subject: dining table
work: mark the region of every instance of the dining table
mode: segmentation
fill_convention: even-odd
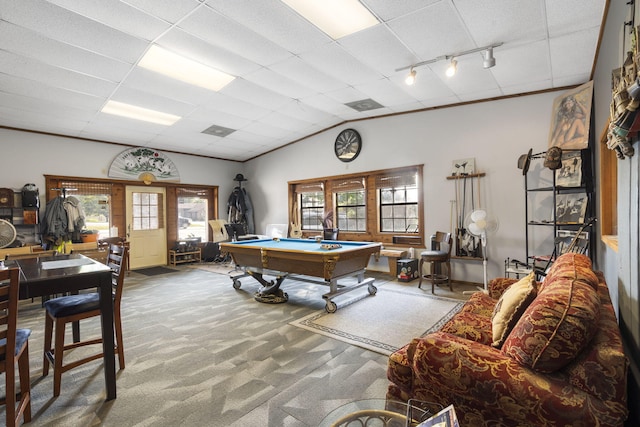
[[[105,383],[106,387],[106,400],[116,399],[116,382],[114,340],[114,321],[112,289],[112,270],[106,265],[80,254],[59,254],[61,255],[33,258],[17,259],[6,262],[6,267],[18,267],[20,271],[20,299],[28,299],[38,297],[46,297],[57,294],[75,294],[82,290],[96,288],[100,297],[100,305]],[[77,322],[73,324],[73,342],[78,342],[80,338],[79,326]]]

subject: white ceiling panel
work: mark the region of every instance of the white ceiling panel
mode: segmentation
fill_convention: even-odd
[[[121,2],[88,1],[66,0],[46,0],[52,3],[62,7],[115,29],[142,39],[150,41],[155,39],[161,34],[169,29],[170,24],[163,20],[146,13],[125,3]]]
[[[314,49],[333,40],[315,26],[309,26],[309,22],[279,0],[263,0],[259,1],[251,0],[210,0],[206,2],[224,15],[245,27],[250,28],[258,34],[291,52],[297,54]]]
[[[132,65],[74,46],[48,38],[34,31],[5,22],[0,20],[0,49],[26,56],[49,65],[74,71],[114,82],[120,82],[126,75]],[[12,43],[2,43],[3,39]]]
[[[406,0],[402,1],[360,0],[381,22],[373,27],[334,41],[279,0],[48,0],[0,0],[0,126],[195,154],[237,161],[247,160],[329,128],[365,118],[584,84],[591,76],[606,0]],[[153,44],[236,77],[231,83],[216,93],[135,66]],[[100,108],[112,99],[183,116],[174,126],[161,126],[101,113]],[[450,79],[443,75],[449,62],[441,58],[496,43],[503,43],[494,49],[495,68],[482,69],[482,52],[458,55],[458,73]],[[344,104],[371,98],[382,107],[360,113]],[[435,58],[436,62],[417,66],[414,86],[403,84],[408,70],[395,70]],[[224,138],[201,133],[213,124],[237,130]]]
[[[244,57],[264,66],[283,60],[291,55],[287,50],[268,40],[253,31],[227,18],[208,7],[203,7],[184,19],[179,25],[184,30],[212,44],[234,52],[242,52]]]

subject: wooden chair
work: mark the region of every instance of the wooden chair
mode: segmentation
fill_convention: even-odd
[[[54,396],[59,396],[60,392],[62,373],[86,363],[104,357],[102,352],[76,360],[63,365],[63,357],[65,351],[84,346],[102,344],[102,337],[92,339],[66,345],[64,343],[66,324],[88,318],[100,316],[99,293],[84,293],[76,295],[71,295],[49,300],[44,304],[46,313],[43,367],[43,376],[48,375],[49,363],[53,364],[54,376]],[[126,247],[112,244],[109,248],[108,265],[113,271],[112,278],[114,305],[114,317],[116,346],[114,350],[118,357],[120,370],[125,368],[121,313],[121,301],[125,274],[124,263],[127,251]],[[52,348],[52,339],[55,322],[55,344]]]
[[[48,250],[44,251],[20,254],[7,254],[5,258],[6,261],[14,260],[19,259],[25,259],[36,258],[56,256],[58,252],[55,250]]]
[[[423,278],[431,280],[432,286],[432,292],[434,294],[435,284],[440,283],[447,282],[452,292],[451,277],[451,268],[450,263],[452,243],[452,238],[451,233],[440,232],[438,231],[435,235],[431,236],[431,250],[422,251],[419,264],[419,274],[420,278],[418,287],[421,288]],[[430,262],[431,266],[430,274],[423,274],[423,263]],[[447,269],[447,275],[442,274],[439,269],[444,264]]]
[[[29,361],[28,339],[31,333],[30,329],[17,329],[18,302],[19,296],[19,268],[0,270],[0,373],[5,372],[5,387],[6,395],[2,402],[6,407],[6,425],[11,427],[19,425],[22,417],[27,424],[31,419],[31,403]],[[20,386],[20,393],[16,393],[15,382],[15,368],[17,362]]]
[[[0,259],[4,259],[9,255],[15,255],[28,254],[32,253],[32,251],[30,246],[22,246],[24,247],[8,248],[0,249]]]

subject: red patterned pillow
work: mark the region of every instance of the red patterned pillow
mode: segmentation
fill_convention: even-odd
[[[554,265],[555,271],[550,271],[538,292],[538,295],[522,316],[504,343],[503,352],[523,365],[540,372],[553,372],[563,367],[573,360],[586,346],[597,330],[600,310],[600,300],[596,290],[597,286],[597,278],[593,271],[584,269],[584,255],[568,254],[559,265]]]

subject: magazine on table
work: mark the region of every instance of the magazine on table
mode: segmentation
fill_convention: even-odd
[[[453,404],[442,410],[432,417],[419,424],[417,427],[459,427],[459,423],[456,414]]]

